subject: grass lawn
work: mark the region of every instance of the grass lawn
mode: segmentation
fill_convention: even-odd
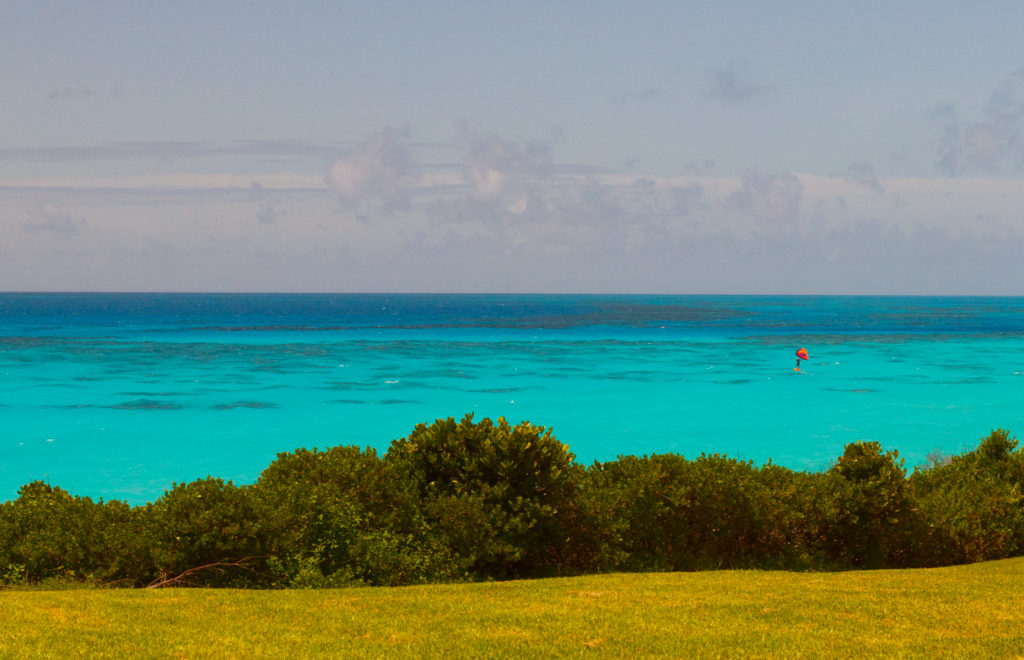
[[[172,658],[423,657],[668,657],[819,657],[823,658],[900,657],[1024,658],[1024,562],[1024,558],[952,568],[834,573],[801,573],[746,571],[608,575],[579,578],[459,585],[302,591],[154,590],[0,591],[0,658]]]

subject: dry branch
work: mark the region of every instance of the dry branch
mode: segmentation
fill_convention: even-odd
[[[162,576],[145,587],[147,589],[154,589],[172,585],[182,586],[188,584],[187,578],[196,574],[202,571],[211,570],[216,570],[222,572],[227,568],[241,568],[247,570],[252,570],[251,562],[259,557],[246,557],[241,559],[233,561],[221,561],[191,568],[174,577],[166,578]]]

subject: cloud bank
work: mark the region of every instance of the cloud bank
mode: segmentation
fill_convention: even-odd
[[[958,118],[954,108],[948,105],[940,106],[933,114],[943,122],[937,166],[945,173],[952,176],[971,171],[993,172],[1010,169],[1018,172],[1024,169],[1024,68],[1020,68],[1005,78],[989,99],[982,112],[981,118],[974,121],[963,121]]]
[[[554,139],[521,140],[460,130],[448,145],[417,143],[410,131],[386,128],[355,143],[321,146],[272,141],[228,144],[136,144],[0,155],[7,168],[48,159],[87,166],[60,176],[32,176],[28,165],[17,176],[0,178],[0,276],[7,289],[383,291],[485,291],[807,293],[1013,293],[1024,276],[1024,189],[1014,177],[896,178],[879,176],[869,163],[855,162],[841,175],[825,176],[793,172],[748,172],[740,176],[616,174],[556,162]],[[993,107],[1009,108],[996,117],[1016,117],[1015,96],[1007,91]],[[963,162],[983,162],[969,151],[964,141]],[[1011,158],[1007,145],[987,157]],[[187,164],[190,171],[173,171],[174,164]]]

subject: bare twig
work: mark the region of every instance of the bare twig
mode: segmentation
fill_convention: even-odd
[[[202,571],[209,570],[216,570],[222,572],[227,568],[241,568],[247,570],[253,570],[250,564],[256,557],[246,557],[241,559],[233,561],[221,561],[191,568],[174,577],[166,578],[162,576],[145,587],[147,589],[154,589],[164,587],[170,585],[178,585],[187,584],[187,578]]]

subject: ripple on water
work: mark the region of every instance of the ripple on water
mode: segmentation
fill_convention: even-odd
[[[246,409],[265,409],[276,408],[277,404],[271,402],[257,401],[237,401],[237,402],[217,404],[213,406],[213,410],[229,410],[241,408]]]

